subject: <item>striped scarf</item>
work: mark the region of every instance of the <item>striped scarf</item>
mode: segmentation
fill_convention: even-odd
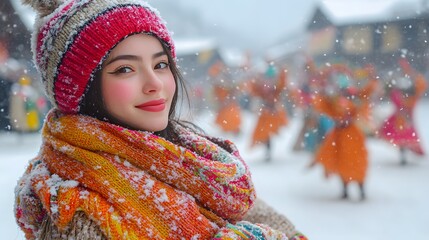
[[[177,125],[173,128],[179,134],[180,146],[148,132],[131,130],[81,115],[63,115],[56,111],[51,111],[48,115],[42,131],[43,143],[38,157],[31,161],[27,171],[17,184],[15,210],[18,223],[25,233],[28,239],[34,239],[44,217],[48,214],[59,229],[66,228],[77,211],[83,211],[92,219],[96,221],[108,239],[266,239],[282,239],[284,235],[265,226],[239,221],[252,205],[256,197],[248,169],[235,147],[230,141],[202,136]]]

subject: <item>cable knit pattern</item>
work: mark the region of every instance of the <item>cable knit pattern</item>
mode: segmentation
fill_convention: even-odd
[[[222,239],[230,239],[229,236],[234,236],[238,239],[256,239],[248,232],[261,234],[265,237],[277,236],[273,239],[287,239],[284,235],[272,229],[242,222],[238,222],[253,204],[256,196],[247,166],[241,158],[236,148],[231,142],[218,139],[210,139],[176,126],[183,146],[176,145],[162,138],[147,132],[133,131],[88,117],[77,115],[64,115],[54,110],[49,113],[43,129],[43,143],[39,156],[33,160],[17,186],[16,215],[19,224],[29,239],[35,239],[43,219],[48,215],[60,231],[66,228],[78,211],[82,211],[98,224],[108,239],[209,239],[215,235]],[[227,151],[214,142],[227,146]]]

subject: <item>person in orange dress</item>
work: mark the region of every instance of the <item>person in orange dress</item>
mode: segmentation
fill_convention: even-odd
[[[395,110],[392,115],[385,120],[379,131],[379,136],[383,139],[387,140],[395,146],[399,147],[400,153],[400,161],[403,166],[407,162],[405,154],[405,151],[408,150],[418,155],[425,155],[421,145],[419,137],[414,124],[413,113],[417,102],[427,88],[424,76],[411,67],[410,63],[405,59],[403,58],[399,60],[400,72],[397,72],[392,75],[392,87],[390,90],[390,98],[395,107]]]
[[[288,124],[287,112],[282,104],[281,97],[281,93],[285,90],[286,82],[286,70],[278,71],[274,65],[270,64],[263,76],[254,80],[250,86],[251,95],[260,99],[261,103],[258,113],[259,117],[255,126],[252,137],[251,146],[252,147],[258,144],[264,144],[267,148],[265,159],[267,161],[271,161],[271,137],[279,132],[280,128]]]
[[[213,83],[213,89],[215,97],[216,102],[218,106],[218,112],[216,117],[215,122],[224,132],[231,132],[237,135],[240,131],[241,119],[241,109],[236,97],[237,95],[236,84],[230,80],[225,71],[225,66],[222,62],[218,61],[209,69],[209,75],[211,76]]]
[[[359,105],[359,101],[356,101],[361,95],[356,87],[351,85],[352,80],[350,79],[351,73],[345,65],[331,66],[327,75],[329,79],[329,84],[324,94],[315,98],[315,106],[317,110],[330,116],[335,122],[334,128],[328,133],[315,154],[313,165],[319,163],[324,167],[326,178],[332,174],[337,174],[340,178],[343,184],[343,191],[342,198],[349,198],[347,187],[352,182],[357,182],[359,186],[361,200],[365,199],[364,183],[368,166],[368,154],[365,142],[365,135],[361,129],[356,125],[356,117],[358,113]]]

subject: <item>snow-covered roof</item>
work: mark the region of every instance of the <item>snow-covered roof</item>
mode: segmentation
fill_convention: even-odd
[[[225,48],[219,50],[219,52],[223,60],[227,66],[232,67],[240,67],[245,65],[248,61],[248,57],[246,52],[242,50],[230,48],[227,49]]]
[[[320,8],[323,12],[334,25],[339,25],[351,23],[362,23],[384,21],[407,18],[411,16],[415,16],[423,11],[423,7],[422,0],[346,0],[324,0],[320,2]]]
[[[216,48],[217,46],[216,42],[212,39],[208,38],[180,38],[178,39],[174,39],[177,55],[183,55],[194,54],[203,51],[212,50]]]
[[[27,29],[31,30],[33,27],[36,15],[36,14],[32,8],[27,5],[23,5],[21,2],[21,0],[9,0],[18,15],[27,28]]]
[[[305,33],[300,33],[296,32],[294,36],[284,40],[278,44],[273,45],[267,49],[266,54],[266,58],[269,59],[277,59],[293,53],[299,51],[305,47],[307,43],[307,34]]]

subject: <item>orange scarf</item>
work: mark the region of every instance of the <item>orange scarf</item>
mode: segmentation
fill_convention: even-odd
[[[216,235],[221,239],[232,234],[242,235],[246,239],[253,239],[252,234],[246,232],[245,227],[231,224],[240,219],[252,205],[256,197],[248,168],[239,155],[236,147],[229,141],[201,136],[177,125],[174,130],[179,133],[181,147],[149,132],[134,131],[81,115],[64,115],[52,110],[47,117],[42,133],[43,143],[38,157],[34,159],[21,179],[17,188],[16,215],[18,223],[26,234],[26,238],[34,238],[44,216],[48,214],[60,230],[67,226],[77,211],[82,211],[98,223],[105,235],[110,239],[204,239],[210,239]]]

